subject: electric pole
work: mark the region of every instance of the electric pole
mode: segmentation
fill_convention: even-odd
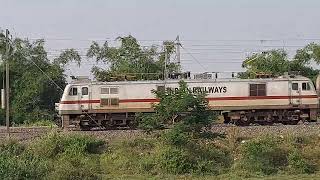
[[[9,40],[9,32],[7,28],[6,31],[6,51],[5,55],[6,71],[6,83],[5,87],[6,89],[5,93],[6,101],[5,105],[6,111],[6,125],[8,136],[10,136],[10,122],[9,101],[9,47],[10,49]]]
[[[165,55],[164,59],[165,57],[164,62],[164,80],[166,81],[168,78],[167,65],[168,61],[167,52],[167,47],[168,46],[164,45],[164,57]]]
[[[180,47],[181,45],[179,35],[178,35],[176,39],[176,49],[177,63],[179,67],[181,62],[180,55]]]

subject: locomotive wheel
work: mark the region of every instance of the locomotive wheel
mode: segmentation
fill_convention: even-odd
[[[239,124],[236,125],[245,126],[249,126],[251,122],[251,121],[247,116],[243,115],[242,115],[240,119],[237,121],[235,122]]]
[[[249,126],[250,125],[250,121],[248,120],[240,120],[242,119],[238,120],[235,122],[236,125],[241,126]]]

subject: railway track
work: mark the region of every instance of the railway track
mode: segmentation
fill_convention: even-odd
[[[257,125],[249,126],[237,126],[226,124],[216,124],[211,127],[211,132],[222,134],[226,134],[233,133],[240,137],[250,137],[270,135],[283,135],[281,136],[290,135],[315,135],[320,136],[320,122],[316,122],[312,123],[307,123],[295,125],[284,125],[278,124],[267,126],[261,126]],[[112,130],[102,131],[98,130],[90,131],[69,131],[65,132],[60,128],[36,127],[14,127],[10,129],[10,137],[15,139],[19,141],[25,141],[33,139],[39,137],[44,136],[48,133],[52,131],[67,133],[74,133],[91,135],[100,138],[107,140],[118,138],[124,139],[140,137],[146,135],[140,130],[125,129],[117,130]],[[0,127],[0,139],[7,139],[8,135],[5,127]]]
[[[9,137],[17,140],[22,141],[32,139],[38,137],[40,137],[52,131],[61,131],[61,129],[59,128],[40,127],[10,127],[10,132],[8,136],[8,134],[5,127],[0,127],[0,139],[5,139]]]

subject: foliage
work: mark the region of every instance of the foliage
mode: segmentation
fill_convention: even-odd
[[[0,142],[0,179],[93,179],[131,177],[157,177],[161,179],[168,177],[173,177],[186,179],[241,179],[246,177],[267,178],[301,177],[316,177],[320,167],[319,146],[320,138],[316,136],[295,136],[281,137],[277,136],[252,138],[237,144],[238,148],[233,152],[219,145],[222,141],[203,139],[199,138],[195,139],[189,138],[186,144],[172,145],[162,137],[147,136],[128,140],[111,140],[106,147],[104,141],[88,136],[77,134],[66,134],[53,132],[45,136],[27,143],[20,143],[12,140]],[[295,174],[295,176],[290,176],[286,174]],[[310,174],[305,176],[300,174]]]
[[[101,47],[97,42],[93,42],[88,51],[87,52],[87,57],[96,59],[97,62],[104,62],[108,64],[108,69],[104,69],[97,67],[93,67],[92,71],[94,74],[96,79],[100,81],[106,81],[123,80],[127,79],[132,80],[138,80],[145,79],[143,80],[158,79],[163,78],[164,71],[165,53],[166,50],[169,58],[173,54],[174,50],[174,43],[168,41],[164,42],[165,50],[160,51],[155,45],[148,49],[141,47],[138,42],[135,38],[131,36],[121,37],[117,38],[121,43],[120,47],[109,47],[106,41]],[[167,63],[168,72],[174,72],[178,71],[179,67],[173,63]]]
[[[78,135],[63,135],[55,133],[52,133],[29,144],[23,144],[13,141],[3,142],[0,146],[0,178],[3,179],[99,179],[101,171],[99,155],[104,144],[104,142],[88,136]]]
[[[155,150],[155,146],[156,142],[152,139],[142,139],[138,138],[130,141],[125,141],[113,143],[108,150],[102,157],[101,163],[107,173],[110,174],[117,172],[126,172],[126,174],[131,174],[148,173],[152,174],[155,169],[156,162],[154,158],[153,159],[153,154]]]
[[[266,138],[262,139],[259,139],[251,141],[248,142],[244,144],[242,148],[242,152],[241,167],[249,171],[254,172],[265,174],[267,174],[267,175],[276,173],[280,170],[287,166],[287,152],[279,146],[279,141],[275,138]]]
[[[319,64],[320,60],[320,46],[316,44],[312,43],[301,49],[297,50],[297,52],[293,60],[289,60],[286,52],[280,49],[276,50],[272,50],[257,54],[252,55],[245,60],[242,65],[243,69],[244,68],[248,70],[244,73],[240,74],[240,78],[254,78],[256,74],[261,73],[271,74],[275,76],[283,75],[286,72],[298,72],[302,75],[314,79],[319,71],[311,67],[312,62]]]
[[[0,179],[38,179],[43,178],[43,177],[46,173],[48,167],[47,163],[43,161],[40,157],[29,155],[25,153],[25,146],[14,141],[7,141],[2,143],[0,146]]]
[[[319,152],[317,145],[319,143],[319,139],[309,138],[311,137],[295,136],[290,136],[283,138],[275,137],[271,137],[257,138],[244,143],[241,147],[241,157],[238,162],[240,169],[244,170],[248,172],[266,175],[274,174],[280,172],[286,172],[290,174],[303,174],[308,173],[308,174],[316,172],[320,165],[320,161],[313,161],[318,158],[315,152]],[[312,146],[314,148],[309,148]]]
[[[314,170],[303,157],[301,153],[296,150],[290,152],[288,156],[288,168],[290,173],[295,174],[313,173],[314,171]]]
[[[178,148],[170,146],[168,147],[163,149],[160,155],[159,159],[160,167],[165,170],[165,172],[176,174],[181,174],[190,172],[191,169],[193,169],[193,162],[190,160],[188,152],[183,149]]]
[[[21,126],[28,127],[49,127],[54,128],[52,127],[57,127],[57,126],[53,121],[47,120],[40,120],[33,122],[27,121],[26,120],[24,124],[21,124]]]
[[[53,63],[48,59],[44,46],[44,40],[37,40],[33,42],[27,40],[17,39],[19,38],[13,40],[12,45],[14,51],[12,51],[8,59],[10,66],[10,86],[11,92],[10,96],[11,104],[11,116],[13,123],[18,124],[25,122],[25,121],[30,122],[38,120],[53,120],[54,108],[54,103],[59,101],[62,92],[56,85],[52,83],[48,76],[59,86],[63,88],[65,85],[65,77],[63,74],[64,70],[60,66]],[[3,79],[4,62],[0,66],[0,79]],[[4,48],[2,45],[0,48]],[[4,124],[1,121],[0,124]],[[42,73],[39,69],[43,71]]]
[[[159,138],[159,144],[155,147],[160,147],[154,155],[157,160],[156,166],[162,173],[182,174],[186,173],[205,174],[220,174],[224,169],[230,165],[231,159],[229,154],[217,149],[216,147],[205,144],[205,137],[210,137],[206,128],[209,128],[213,118],[213,113],[209,111],[207,101],[204,93],[194,93],[189,90],[187,84],[183,81],[179,81],[179,87],[174,90],[169,89],[154,91],[160,102],[154,105],[155,113],[140,116],[139,126],[148,132],[161,128],[167,127],[171,127],[169,130],[162,132]]]
[[[205,94],[201,93],[194,93],[189,90],[187,84],[183,81],[179,81],[179,88],[174,91],[169,88],[163,91],[159,90],[154,92],[159,100],[160,98],[160,103],[154,105],[155,113],[146,115],[142,117],[139,124],[142,129],[150,131],[152,130],[170,126],[174,125],[176,130],[185,132],[190,133],[193,135],[200,135],[204,128],[209,127],[213,119],[212,113],[208,109],[208,103],[205,98]]]
[[[190,146],[183,148],[166,144],[166,142],[162,139],[156,138],[140,139],[125,141],[120,143],[112,144],[110,149],[103,157],[102,163],[108,173],[126,172],[126,174],[151,174],[155,175],[164,174],[184,174],[188,173],[199,174],[219,174],[224,172],[231,164],[231,158],[229,154],[211,145],[208,145],[201,143],[190,142]]]
[[[54,63],[59,65],[64,66],[69,63],[72,62],[76,62],[79,67],[81,63],[81,58],[78,52],[74,49],[65,49],[67,50],[63,50],[59,56],[60,57],[58,57],[54,59]]]

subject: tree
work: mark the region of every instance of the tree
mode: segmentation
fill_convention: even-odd
[[[72,62],[76,62],[79,67],[80,67],[81,63],[81,57],[78,52],[74,49],[70,48],[72,49],[69,49],[63,50],[59,56],[60,57],[55,58],[54,60],[54,64],[56,64],[62,67],[63,67],[69,63]]]
[[[276,76],[282,75],[286,72],[298,72],[302,75],[310,78],[315,79],[319,71],[313,68],[312,68],[311,64],[313,63],[320,64],[320,46],[312,43],[299,50],[297,50],[296,54],[292,60],[289,60],[287,54],[284,50],[273,50],[265,52],[259,54],[255,54],[249,57],[243,62],[242,67],[248,70],[244,73],[240,74],[240,78],[254,78],[257,73],[267,73]]]
[[[13,40],[12,46],[15,50],[11,53],[9,58],[10,70],[10,93],[11,118],[14,123],[32,122],[32,121],[48,119],[52,120],[54,112],[54,103],[59,102],[62,92],[51,80],[52,80],[63,89],[65,85],[65,80],[64,71],[62,67],[50,61],[47,57],[47,53],[44,48],[44,40],[38,40],[31,42],[17,38]],[[4,63],[0,63],[0,78],[3,78]],[[1,42],[0,42],[0,49],[4,49]],[[2,50],[0,52],[3,57],[4,50]],[[2,113],[1,117],[3,118],[4,114]],[[3,87],[1,82],[1,88]]]
[[[213,114],[208,108],[208,102],[205,98],[206,94],[200,93],[194,93],[189,90],[187,85],[184,81],[180,81],[178,90],[167,89],[163,91],[155,91],[153,92],[160,101],[159,103],[154,105],[154,109],[155,113],[152,114],[142,115],[141,120],[139,125],[143,129],[147,131],[164,128],[164,127],[173,126],[176,132],[189,134],[193,136],[199,136],[205,127],[209,127],[213,119]]]
[[[247,69],[247,73],[249,77],[253,75],[251,74],[263,72],[264,73],[269,73],[277,75],[283,74],[283,72],[288,72],[289,63],[287,59],[287,53],[282,50],[274,50],[266,52],[259,54],[255,54],[249,57],[243,62],[242,67]]]
[[[120,47],[109,47],[106,41],[101,47],[97,42],[93,42],[87,52],[87,57],[93,58],[98,62],[104,62],[108,64],[108,68],[105,69],[97,67],[93,67],[92,71],[95,76],[97,80],[102,81],[125,80],[125,79],[136,80],[151,80],[163,78],[165,61],[165,51],[169,57],[175,52],[174,43],[168,41],[164,42],[165,50],[159,50],[156,46],[152,46],[149,48],[142,48],[134,37],[130,36],[125,37],[120,37],[116,39],[121,43]],[[175,72],[179,70],[179,68],[176,64],[172,63],[167,63],[168,72]]]

